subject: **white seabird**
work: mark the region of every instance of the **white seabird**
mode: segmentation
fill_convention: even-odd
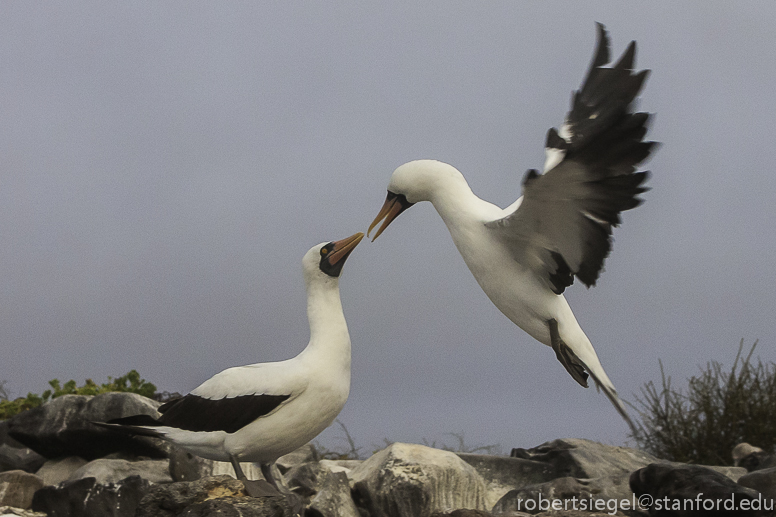
[[[226,369],[206,381],[185,396],[168,402],[159,407],[160,418],[138,415],[113,420],[99,425],[135,434],[158,437],[173,443],[198,456],[217,461],[231,462],[238,477],[244,484],[249,495],[258,496],[278,493],[261,483],[247,480],[239,462],[259,462],[264,477],[276,490],[288,495],[288,490],[277,485],[270,467],[280,457],[306,444],[331,424],[342,409],[349,395],[351,371],[351,342],[341,303],[339,289],[339,275],[348,256],[365,235],[361,232],[342,240],[318,245],[310,249],[303,258],[303,268],[307,294],[307,311],[310,329],[310,340],[305,349],[294,358],[278,362],[260,363]]]
[[[460,172],[451,165],[433,160],[412,161],[397,168],[391,176],[385,203],[369,228],[368,234],[383,220],[373,239],[377,238],[398,215],[415,203],[430,201],[445,223],[456,246],[468,267],[489,298],[508,318],[534,338],[553,349],[559,361],[580,385],[587,387],[588,372],[636,434],[636,429],[601,364],[591,343],[579,325],[562,293],[577,278],[588,287],[595,284],[612,244],[612,228],[620,223],[620,212],[634,208],[642,202],[636,197],[647,190],[642,184],[647,179],[648,172],[636,172],[637,165],[646,159],[656,144],[644,141],[649,114],[633,113],[631,107],[650,71],[634,72],[635,41],[631,43],[617,64],[610,68],[603,67],[610,61],[608,36],[602,24],[598,24],[598,44],[591,66],[580,90],[574,93],[571,108],[560,130],[550,129],[547,136],[544,175],[530,169],[523,180],[523,196],[505,210],[476,196]]]

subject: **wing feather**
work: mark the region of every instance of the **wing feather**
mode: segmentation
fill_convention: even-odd
[[[648,176],[648,172],[636,172],[638,165],[645,160],[656,147],[657,143],[643,141],[648,129],[649,113],[631,112],[631,108],[648,75],[648,69],[633,73],[636,45],[633,41],[612,68],[603,68],[609,61],[609,39],[604,27],[598,23],[598,44],[589,70],[581,88],[572,95],[572,106],[560,131],[552,127],[547,133],[545,173],[540,175],[536,170],[529,170],[523,183],[523,200],[517,210],[502,219],[486,224],[499,233],[518,262],[535,271],[551,290],[560,295],[577,277],[588,287],[595,284],[612,246],[612,228],[620,224],[620,213],[638,206],[643,201],[636,196],[648,190],[643,185]]]

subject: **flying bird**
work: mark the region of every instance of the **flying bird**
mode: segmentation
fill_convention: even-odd
[[[294,358],[278,362],[260,363],[226,369],[206,381],[185,396],[169,401],[158,408],[161,416],[138,415],[116,419],[98,425],[133,434],[157,437],[173,443],[198,456],[217,461],[230,462],[250,496],[275,495],[279,492],[292,496],[286,487],[280,486],[272,475],[271,466],[280,457],[306,444],[332,423],[345,404],[350,391],[351,342],[340,299],[339,278],[343,265],[364,234],[359,232],[345,239],[317,245],[305,254],[302,262],[307,294],[307,312],[310,329],[310,339],[305,349]],[[247,480],[239,462],[258,462],[263,475],[271,487],[260,481]]]
[[[612,228],[619,225],[621,212],[639,206],[648,172],[636,172],[637,166],[649,156],[657,143],[644,140],[650,114],[633,111],[633,104],[650,70],[633,71],[636,43],[632,41],[618,62],[610,67],[609,38],[603,25],[598,24],[598,43],[591,65],[581,88],[572,95],[571,108],[559,130],[553,127],[547,132],[544,171],[528,170],[523,181],[523,195],[505,210],[476,196],[461,173],[451,165],[436,160],[418,160],[401,165],[392,174],[385,203],[368,230],[368,235],[382,221],[373,241],[407,208],[420,201],[430,201],[445,223],[460,254],[483,290],[500,311],[535,339],[553,349],[557,358],[576,382],[587,388],[588,373],[611,401],[635,435],[636,429],[587,336],[580,327],[562,292],[577,278],[588,287],[595,285],[612,245]]]

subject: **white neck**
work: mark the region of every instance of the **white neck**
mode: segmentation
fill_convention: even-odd
[[[303,352],[304,356],[316,356],[315,361],[332,361],[346,366],[349,372],[351,345],[350,338],[341,303],[337,278],[327,277],[328,278],[307,283],[307,309],[310,331],[310,342]]]
[[[451,231],[462,223],[488,221],[500,216],[502,211],[499,207],[483,200],[474,194],[463,176],[459,173],[456,175],[444,177],[442,181],[436,182],[430,194],[430,201],[445,223]]]

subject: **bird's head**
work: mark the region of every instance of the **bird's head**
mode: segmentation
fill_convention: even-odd
[[[370,226],[367,233],[368,235],[379,222],[383,221],[372,240],[376,239],[398,215],[417,202],[426,201],[433,201],[434,194],[448,181],[452,178],[462,178],[460,172],[448,164],[434,160],[417,160],[403,164],[394,171],[389,182],[387,195],[384,205]]]
[[[364,235],[361,231],[351,236],[341,240],[324,243],[315,246],[306,253],[303,259],[303,266],[306,278],[311,279],[316,278],[320,279],[331,278],[338,278],[341,273],[342,268],[349,255],[362,239]]]

